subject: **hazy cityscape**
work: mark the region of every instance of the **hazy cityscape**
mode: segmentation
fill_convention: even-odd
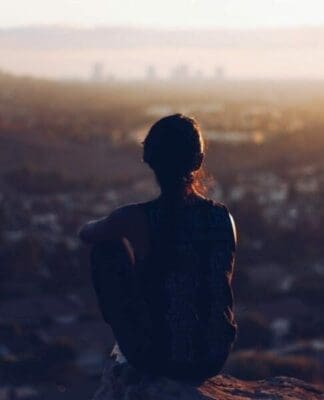
[[[100,315],[91,280],[89,248],[78,239],[78,230],[85,221],[107,215],[119,205],[151,199],[160,193],[153,174],[142,160],[142,141],[151,126],[158,118],[180,112],[199,120],[205,142],[204,181],[208,197],[226,204],[235,218],[239,242],[233,283],[238,334],[234,348],[222,372],[228,377],[220,377],[222,389],[226,390],[223,379],[228,380],[235,398],[244,396],[244,385],[253,388],[253,399],[290,398],[304,390],[310,400],[317,389],[313,385],[324,388],[324,179],[324,4],[322,0],[172,0],[155,1],[147,0],[54,0],[12,0],[3,5],[0,15],[0,400],[90,400],[98,387],[102,371],[114,344],[113,334]],[[277,394],[273,397],[263,390],[266,381]],[[288,381],[297,387],[289,392]]]
[[[158,73],[156,66],[152,65],[147,66],[141,78],[137,78],[137,80],[143,80],[151,82],[160,81],[158,80],[181,82],[196,81],[201,82],[202,80],[217,81],[225,79],[226,75],[226,70],[221,66],[215,66],[214,73],[209,75],[204,74],[201,69],[194,70],[190,70],[190,66],[183,64],[179,64],[170,70],[168,76],[161,77]],[[106,67],[104,63],[98,61],[94,63],[90,69],[89,81],[95,83],[108,83],[118,79],[115,75],[106,73]]]
[[[264,27],[244,29],[234,28],[167,29],[129,26],[113,27],[106,26],[89,28],[74,27],[55,25],[47,26],[46,25],[0,28],[0,69],[20,75],[26,75],[53,79],[86,80],[90,78],[110,80],[115,79],[124,81],[150,79],[175,79],[186,80],[186,76],[196,79],[217,79],[225,77],[238,80],[246,79],[250,80],[259,79],[317,80],[324,78],[324,28],[320,26],[288,27],[276,28]]]
[[[0,260],[1,264],[0,333],[1,396],[5,399],[88,399],[97,386],[102,366],[113,344],[112,334],[99,315],[91,284],[87,248],[80,243],[76,234],[83,221],[105,215],[118,205],[149,199],[158,193],[153,176],[141,161],[140,141],[151,124],[162,115],[180,111],[198,117],[207,143],[206,169],[213,178],[209,180],[209,196],[228,205],[237,221],[240,242],[235,278],[236,309],[240,330],[235,349],[224,371],[247,380],[277,375],[295,376],[310,382],[322,382],[324,362],[323,314],[324,256],[322,242],[324,222],[323,104],[323,84],[280,82],[235,82],[225,79],[183,85],[176,81],[108,82],[102,85],[86,82],[57,82],[17,77],[2,73],[0,77],[0,193]]]

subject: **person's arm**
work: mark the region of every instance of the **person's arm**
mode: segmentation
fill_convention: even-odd
[[[232,229],[233,239],[234,245],[234,249],[238,248],[237,247],[238,240],[237,233],[236,225],[233,217],[231,213],[229,211],[229,216]]]
[[[82,226],[78,234],[81,240],[87,243],[93,243],[116,239],[123,237],[125,232],[125,207],[119,208],[114,211],[108,216],[97,220],[91,221]]]

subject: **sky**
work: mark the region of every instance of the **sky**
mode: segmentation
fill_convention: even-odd
[[[0,7],[0,70],[20,75],[28,75],[40,77],[89,79],[96,64],[102,64],[105,77],[128,79],[145,77],[151,66],[155,67],[158,77],[168,77],[180,64],[188,66],[191,76],[213,76],[220,66],[229,78],[266,79],[324,79],[324,0],[8,0],[0,0],[6,6]],[[169,32],[172,38],[162,39]],[[182,31],[182,40],[175,37]],[[198,40],[201,35],[205,35],[205,39]],[[27,26],[29,29],[15,29]],[[82,28],[102,28],[106,29],[84,29]]]
[[[324,0],[158,0],[27,0],[10,0],[1,8],[0,17],[0,28],[36,25],[65,25],[81,27],[112,26],[143,26],[163,28],[214,28],[218,27],[227,28],[245,28],[268,27],[315,26],[324,25]]]

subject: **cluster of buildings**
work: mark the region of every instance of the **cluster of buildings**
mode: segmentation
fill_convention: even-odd
[[[185,82],[193,80],[197,80],[201,81],[206,79],[220,81],[224,80],[226,77],[226,69],[222,66],[215,66],[213,73],[209,74],[204,73],[201,69],[192,70],[187,64],[180,64],[173,67],[170,71],[168,77],[162,77],[157,69],[155,65],[152,64],[147,66],[145,70],[143,75],[143,79],[150,82],[163,79],[164,80],[166,79],[172,82]],[[116,79],[113,74],[107,74],[105,70],[105,64],[102,62],[95,62],[91,68],[90,77],[90,81],[97,83],[101,83],[109,81]]]

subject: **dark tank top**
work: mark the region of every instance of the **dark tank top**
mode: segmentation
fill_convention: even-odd
[[[232,224],[227,208],[223,205],[201,197],[195,197],[180,204],[168,203],[161,198],[137,205],[143,208],[148,220],[150,240],[150,251],[147,257],[136,262],[140,287],[148,307],[153,330],[152,339],[155,356],[169,364],[179,365],[190,364],[195,365],[211,363],[224,351],[228,351],[236,336],[236,324],[233,313],[233,297],[231,283],[234,263],[235,243]]]

